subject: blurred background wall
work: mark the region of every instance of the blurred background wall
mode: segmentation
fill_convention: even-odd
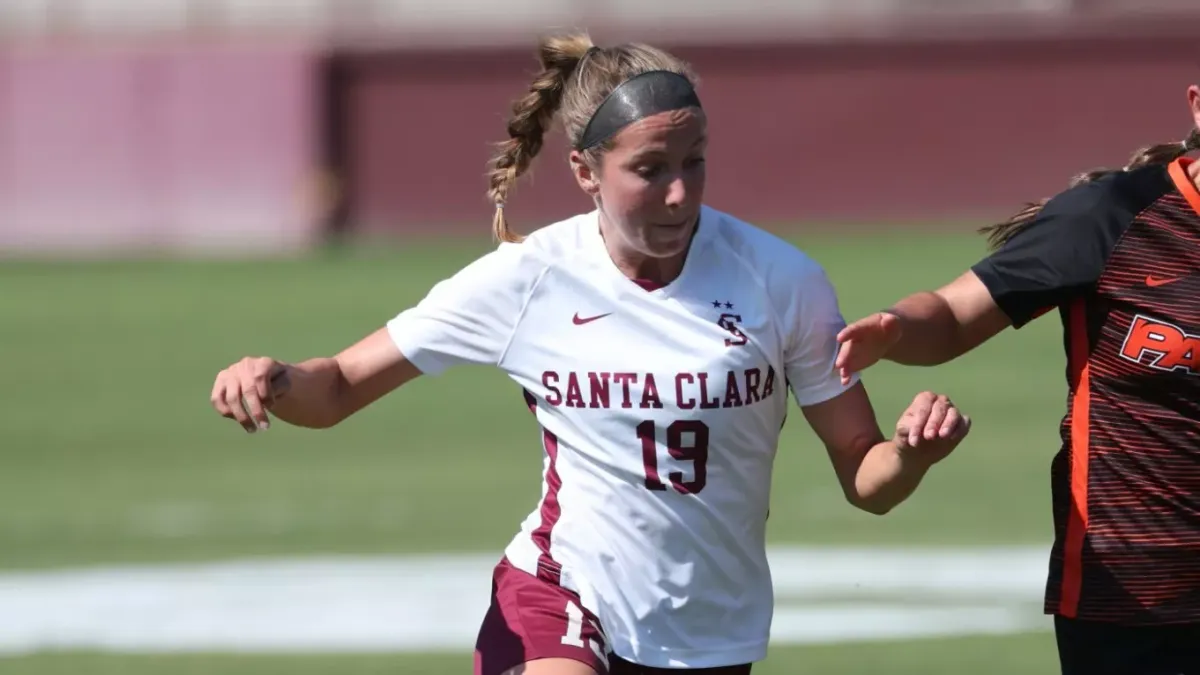
[[[263,252],[305,249],[338,232],[353,237],[418,233],[486,234],[491,213],[483,176],[491,143],[501,139],[508,108],[535,70],[534,44],[541,33],[582,26],[602,45],[637,38],[675,50],[698,68],[712,127],[709,203],[771,227],[807,224],[965,223],[996,215],[1061,188],[1072,174],[1099,165],[1121,165],[1138,146],[1182,138],[1188,127],[1183,90],[1200,77],[1192,52],[1200,27],[1200,4],[1192,0],[699,0],[506,0],[3,0],[0,4],[0,252],[95,253],[136,250]],[[513,216],[525,230],[589,207],[567,176],[561,140],[556,137],[514,197]]]

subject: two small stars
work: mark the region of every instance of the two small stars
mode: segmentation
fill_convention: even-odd
[[[733,309],[734,306],[733,303],[727,301],[723,303],[719,301],[714,301],[711,303],[714,308],[719,308],[723,307],[727,309]]]

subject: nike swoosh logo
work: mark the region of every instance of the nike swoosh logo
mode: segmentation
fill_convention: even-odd
[[[610,315],[611,313],[607,313],[585,318],[581,318],[577,312],[574,316],[573,321],[574,325],[582,325],[601,319]]]
[[[1157,287],[1169,284],[1180,280],[1183,277],[1178,277],[1158,278],[1152,275],[1148,275],[1145,280],[1146,285],[1150,287]]]

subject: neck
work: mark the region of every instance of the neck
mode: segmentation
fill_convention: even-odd
[[[1197,190],[1200,190],[1200,160],[1189,163],[1187,167],[1187,173],[1193,183],[1197,186]]]
[[[668,258],[653,258],[637,253],[621,255],[610,249],[609,253],[617,267],[624,275],[633,280],[646,281],[661,285],[669,284],[681,274],[686,257],[686,253]]]

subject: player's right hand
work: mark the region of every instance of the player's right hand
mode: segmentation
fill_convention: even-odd
[[[901,323],[898,317],[888,312],[877,312],[852,323],[839,332],[836,338],[840,345],[835,364],[843,384],[848,384],[852,375],[873,365],[883,358],[901,337]]]
[[[249,433],[269,428],[270,423],[267,408],[287,391],[289,381],[287,365],[267,357],[246,357],[217,373],[210,399],[215,410],[224,417],[236,420]]]
[[[893,441],[900,452],[906,456],[931,465],[947,457],[969,433],[972,420],[965,414],[946,396],[926,391],[917,395],[897,423]]]

